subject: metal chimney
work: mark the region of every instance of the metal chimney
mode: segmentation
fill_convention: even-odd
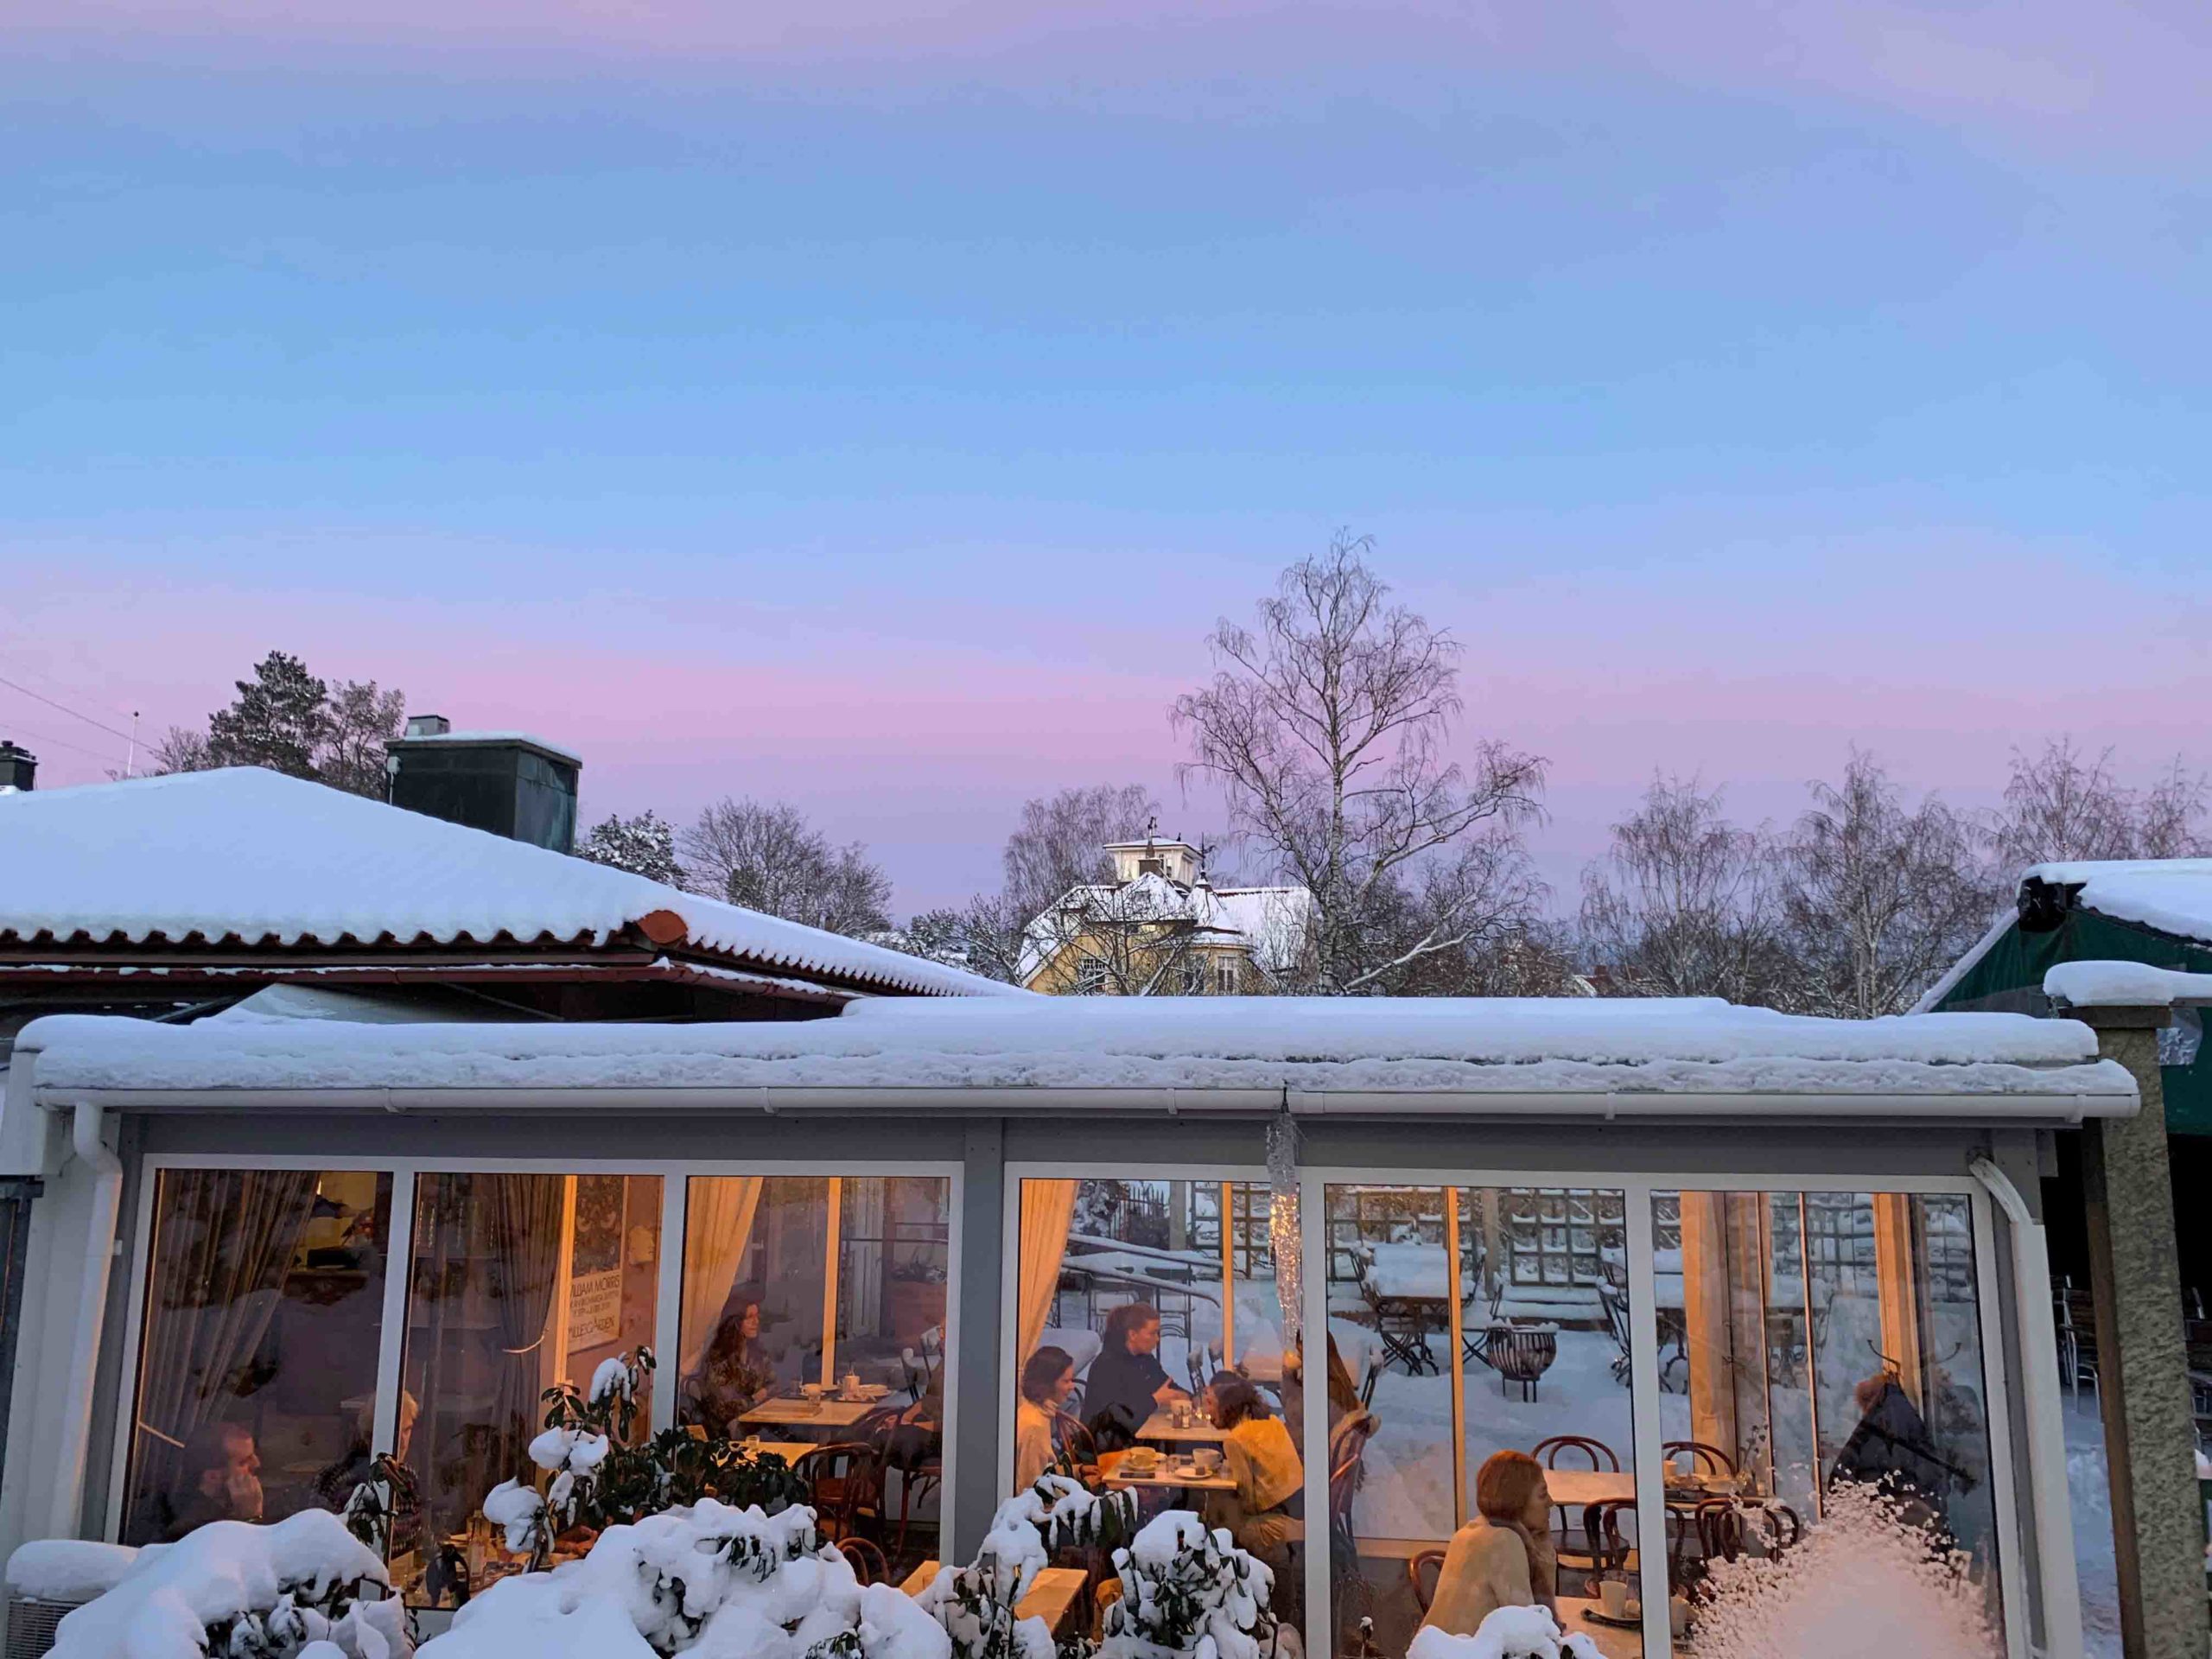
[[[0,790],[29,791],[33,789],[37,762],[35,756],[9,740],[0,739]]]

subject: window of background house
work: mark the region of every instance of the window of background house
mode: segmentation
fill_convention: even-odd
[[[156,1174],[142,1339],[119,1537],[130,1545],[164,1541],[215,1519],[277,1520],[309,1508],[339,1509],[365,1471],[372,1421],[391,1204],[391,1177],[376,1173],[224,1169],[164,1169]]]

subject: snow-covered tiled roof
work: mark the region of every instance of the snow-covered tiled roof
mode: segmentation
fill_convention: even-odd
[[[1370,1112],[1421,1096],[1607,1096],[1618,1112],[1694,1113],[1725,1096],[1736,1112],[1849,1109],[1851,1096],[1972,1116],[2040,1117],[2132,1112],[2135,1090],[2124,1067],[2097,1059],[2094,1033],[2075,1021],[2002,1014],[1946,1014],[1854,1021],[1808,1018],[1706,1001],[1210,998],[859,1001],[830,1020],[740,1024],[345,1027],[327,1021],[205,1022],[181,1027],[84,1016],[48,1016],[25,1028],[17,1046],[41,1052],[35,1077],[41,1089],[137,1090],[616,1090],[630,1103],[658,1090],[1178,1091],[1198,1111],[1210,1090],[1289,1096],[1300,1109],[1327,1110],[1326,1096],[1358,1096]]]
[[[234,768],[13,796],[0,804],[0,938],[64,943],[229,942],[240,945],[606,944],[651,915],[654,943],[666,950],[884,990],[935,995],[1023,995],[996,981],[688,893],[625,872],[257,768]]]

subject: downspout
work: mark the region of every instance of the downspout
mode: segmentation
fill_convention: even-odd
[[[2005,1211],[2011,1234],[2018,1332],[2022,1355],[2022,1385],[2029,1429],[2028,1455],[2042,1592],[2045,1651],[2054,1659],[2078,1659],[2083,1652],[2083,1636],[2064,1449],[2064,1427],[2056,1369],[2056,1348],[2045,1231],[2004,1170],[1986,1157],[1974,1158],[1970,1171]]]
[[[118,1224],[123,1176],[122,1163],[101,1140],[105,1115],[99,1106],[81,1102],[73,1107],[72,1143],[76,1154],[93,1178],[82,1281],[60,1427],[49,1526],[55,1537],[76,1537],[80,1525],[95,1383]]]

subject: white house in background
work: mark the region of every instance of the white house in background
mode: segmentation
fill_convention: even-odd
[[[1940,1507],[2011,1658],[2081,1653],[2037,1202],[2055,1131],[2139,1109],[2133,1079],[2077,1022],[1987,1013],[1836,1022],[1700,1001],[1053,998],[852,997],[836,1017],[794,1021],[385,1025],[222,1016],[185,1026],[84,1014],[42,1018],[20,1033],[0,1122],[0,1174],[38,1178],[0,1520],[0,1552],[41,1535],[143,1543],[207,1513],[207,1476],[257,1454],[264,1514],[337,1503],[374,1452],[414,1469],[423,1516],[392,1574],[428,1627],[508,1564],[480,1517],[486,1491],[528,1468],[541,1389],[643,1343],[662,1356],[645,1409],[651,1427],[846,1445],[884,1496],[860,1524],[901,1574],[925,1559],[964,1559],[1033,1459],[1163,1432],[1098,1364],[1103,1342],[1159,1314],[1171,1380],[1240,1370],[1293,1428],[1305,1526],[1272,1545],[1313,1654],[1344,1651],[1367,1618],[1384,1659],[1402,1659],[1421,1614],[1408,1563],[1453,1535],[1485,1458],[1577,1434],[1603,1446],[1597,1469],[1555,1471],[1567,1528],[1598,1511],[1638,1554],[1644,1624],[1605,1652],[1669,1656],[1669,1444],[1694,1440],[1738,1472],[1735,1498],[1817,1525],[1831,1482],[1867,1468],[1860,1402],[1874,1389],[1891,1427],[1918,1422]],[[847,1376],[892,1399],[836,1398]],[[1571,1580],[1560,1607],[1585,1628]]]
[[[1114,865],[1111,882],[1077,886],[1027,925],[1019,980],[1024,988],[1054,995],[1236,995],[1264,993],[1298,966],[1310,948],[1313,905],[1309,890],[1295,886],[1214,887],[1206,877],[1201,849],[1178,838],[1145,837],[1103,848]]]

